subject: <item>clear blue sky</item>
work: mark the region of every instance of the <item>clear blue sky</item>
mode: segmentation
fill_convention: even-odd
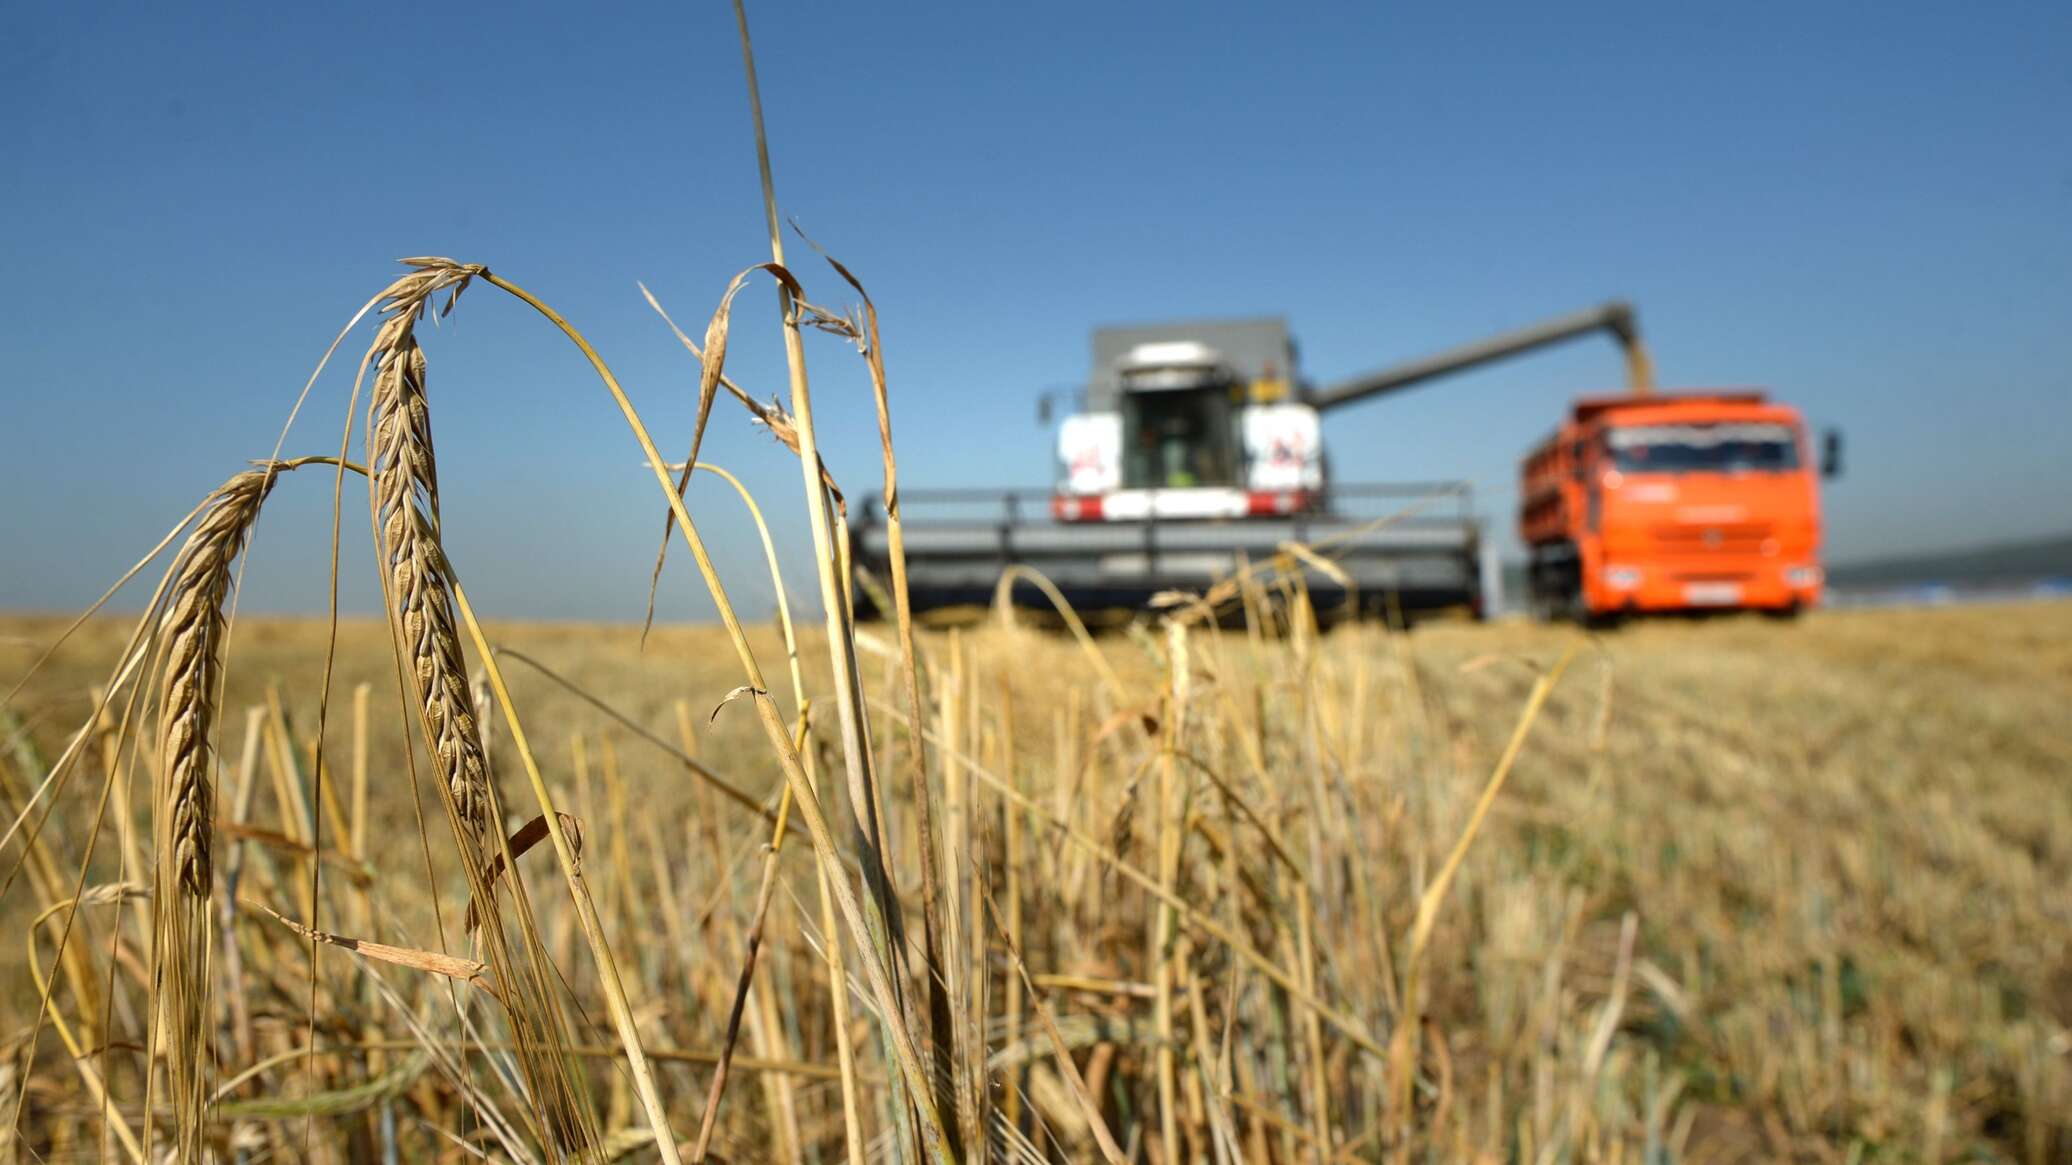
[[[1168,316],[1279,313],[1293,322],[1310,376],[1325,380],[1615,295],[1635,300],[1666,384],[1765,384],[1849,435],[1850,474],[1827,493],[1832,559],[2065,531],[2072,508],[2072,5],[1355,5],[752,5],[782,204],[868,281],[883,311],[904,471],[913,485],[1049,484],[1051,435],[1034,423],[1035,394],[1085,377],[1090,326]],[[87,601],[211,485],[270,447],[288,405],[337,326],[412,253],[483,261],[552,301],[598,342],[673,450],[688,442],[694,372],[634,287],[644,279],[695,333],[733,271],[766,256],[738,50],[724,4],[467,6],[95,5],[13,4],[0,45],[0,607],[67,609]],[[457,564],[485,609],[521,616],[637,616],[661,511],[623,426],[574,352],[498,292],[479,287],[428,344],[447,523]],[[1343,479],[1472,478],[1488,517],[1509,531],[1515,459],[1574,394],[1619,383],[1613,347],[1588,342],[1332,417],[1326,432]],[[323,595],[327,478],[285,483],[259,535],[245,609],[315,610]],[[815,347],[823,431],[835,472],[856,493],[876,479],[875,435],[859,368],[830,341]],[[723,408],[706,455],[743,473],[775,513],[800,570],[799,478],[785,456]],[[743,298],[730,370],[765,395],[782,381],[767,288]],[[335,449],[350,364],[322,382],[289,453]],[[694,499],[716,544],[745,555],[753,541],[732,497],[704,485]],[[349,605],[371,608],[364,492],[347,498]],[[768,603],[760,565],[738,558],[729,575],[752,607]],[[692,575],[676,570],[664,611],[698,615]],[[797,260],[817,300],[847,302],[821,268]]]

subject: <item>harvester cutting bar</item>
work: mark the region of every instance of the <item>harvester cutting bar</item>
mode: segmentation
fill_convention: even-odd
[[[1201,591],[1247,562],[1270,560],[1289,543],[1303,544],[1336,563],[1364,608],[1424,610],[1456,606],[1480,608],[1480,533],[1468,487],[1460,483],[1334,486],[1326,509],[1282,518],[1068,522],[1053,520],[1050,491],[913,490],[901,493],[909,598],[915,611],[989,604],[1008,567],[1026,565],[1050,579],[1073,606],[1087,610],[1143,607],[1160,591]],[[859,564],[878,581],[889,583],[889,547],[880,498],[873,496],[861,506],[852,537]],[[1300,565],[1319,608],[1340,605],[1347,596],[1342,581],[1311,564]],[[1019,606],[1047,607],[1049,602],[1034,585],[1021,580],[1010,591]],[[867,589],[858,593],[859,605],[869,603]]]

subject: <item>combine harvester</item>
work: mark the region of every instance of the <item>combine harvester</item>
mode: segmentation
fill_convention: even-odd
[[[1336,568],[1303,565],[1317,610],[1343,609],[1349,596],[1366,610],[1410,613],[1457,606],[1481,614],[1496,580],[1466,483],[1337,484],[1319,432],[1324,413],[1571,339],[1603,331],[1623,346],[1633,392],[1648,392],[1652,374],[1631,307],[1613,302],[1318,389],[1299,378],[1294,341],[1281,319],[1238,320],[1097,329],[1093,337],[1093,368],[1079,411],[1059,426],[1057,449],[1061,478],[1054,490],[902,490],[901,499],[909,598],[916,612],[989,604],[1004,576],[1018,566],[1040,573],[1080,610],[1141,608],[1162,591],[1201,591],[1245,562],[1271,559],[1291,544],[1316,547]],[[880,499],[862,505],[852,535],[862,583],[857,598],[864,614],[878,606],[889,578],[889,535]],[[1041,590],[1017,570],[1010,594],[1017,605],[1048,606]]]

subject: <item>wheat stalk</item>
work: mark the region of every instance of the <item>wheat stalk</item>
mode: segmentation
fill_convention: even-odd
[[[425,388],[427,367],[413,330],[441,292],[447,296],[439,314],[448,313],[472,278],[489,276],[486,267],[423,256],[402,261],[413,270],[391,284],[381,297],[383,322],[366,360],[377,368],[369,429],[370,484],[392,625],[409,665],[426,743],[435,761],[451,824],[471,877],[473,900],[484,907],[480,931],[508,1013],[519,1034],[520,1059],[553,1134],[580,1150],[601,1142],[594,1115],[557,1051],[570,1043],[556,991],[556,980],[500,822],[460,644],[461,618],[482,655],[486,677],[503,709],[516,753],[526,769],[605,987],[631,1070],[664,1165],[676,1165],[677,1155],[664,1106],[635,1030],[632,1009],[552,801],[510,705],[496,662],[441,549],[436,468]],[[525,946],[525,963],[515,964],[505,948],[495,897],[478,876],[491,852],[501,856]]]
[[[168,1073],[179,1160],[202,1158],[207,1067],[212,1059],[208,1034],[209,920],[212,890],[213,750],[210,739],[216,718],[226,624],[222,608],[231,586],[231,567],[279,473],[278,462],[235,475],[210,495],[192,531],[176,558],[159,630],[164,656],[160,688],[161,723],[153,936],[157,983],[156,1004]]]
[[[441,544],[437,472],[426,392],[426,362],[414,330],[442,291],[447,296],[439,314],[449,313],[461,292],[484,268],[433,256],[402,260],[410,269],[379,296],[382,321],[365,361],[375,369],[368,433],[369,481],[386,597],[423,735],[482,924],[475,931],[520,1050],[518,1058],[549,1143],[581,1148],[599,1137],[581,1086],[553,1050],[568,1043],[546,956],[521,881],[507,878],[524,946],[522,960],[507,939],[497,897],[480,876],[494,854],[515,871],[500,824],[459,636],[453,591]]]
[[[820,460],[801,331],[802,317],[819,326],[833,317],[812,311],[801,288],[787,270],[755,60],[743,1],[733,0],[755,140],[773,275],[777,275],[792,415],[799,439],[799,460],[824,619],[844,770],[869,903],[869,938],[888,970],[903,977],[907,969],[902,910],[888,870],[891,847],[857,661],[845,579],[850,571],[838,566],[830,503],[816,469]],[[930,1088],[940,1066],[932,1064],[917,1093],[906,1098],[918,1119],[920,1145],[929,1159],[944,1162],[962,1157],[965,1147],[947,1133]],[[900,980],[894,978],[881,1029],[889,1057],[919,1060],[912,1035],[921,1027],[912,1016]],[[960,1111],[959,1130],[966,1133],[984,1125]],[[893,1108],[906,1125],[897,1096]],[[855,328],[844,326],[842,332],[855,337]]]
[[[928,1088],[929,1077],[905,1019],[905,1008],[894,984],[888,951],[877,939],[883,932],[865,919],[856,896],[841,871],[845,868],[811,780],[786,728],[714,564],[648,430],[617,379],[589,341],[560,314],[520,286],[485,271],[483,278],[541,313],[581,351],[623,415],[693,557],[748,681],[744,689],[753,699],[760,722],[790,786],[796,811],[800,814],[849,934],[859,947],[864,978],[878,1006],[889,1059],[900,1067],[892,1083],[919,1116],[930,1160],[948,1162],[940,1120]],[[485,661],[494,684],[498,676],[492,658]],[[894,1103],[895,1120],[904,1110],[904,1104]],[[520,758],[530,759],[521,747]]]

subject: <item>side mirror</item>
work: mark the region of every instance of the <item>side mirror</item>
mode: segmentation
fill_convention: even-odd
[[[1842,469],[1842,435],[1838,429],[1830,428],[1823,435],[1820,471],[1823,478],[1832,479],[1840,476]]]
[[[1037,420],[1040,425],[1049,425],[1052,421],[1054,402],[1054,393],[1046,392],[1039,396],[1037,404]]]

